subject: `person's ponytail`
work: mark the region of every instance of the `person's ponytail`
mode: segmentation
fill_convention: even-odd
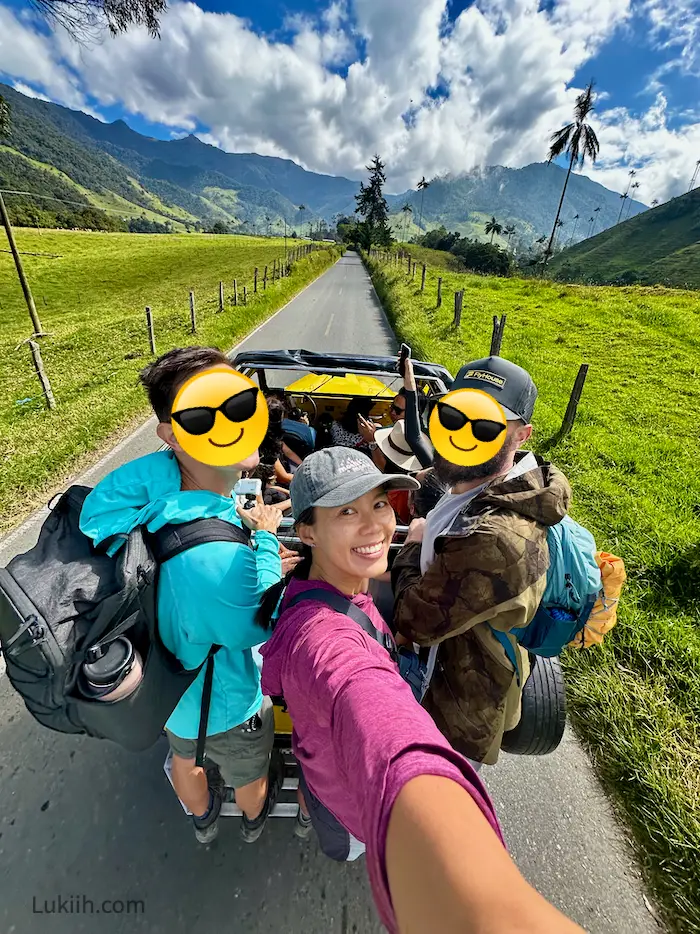
[[[262,597],[261,604],[256,612],[255,623],[265,630],[274,630],[277,620],[275,613],[281,598],[292,579],[308,580],[313,557],[312,549],[307,544],[302,544],[299,553],[302,559],[297,566],[291,570],[278,582],[266,590]],[[298,519],[297,524],[313,524],[313,509],[309,509]]]

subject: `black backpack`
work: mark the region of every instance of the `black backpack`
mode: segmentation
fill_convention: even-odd
[[[215,656],[219,646],[213,646],[201,667],[186,670],[159,638],[156,608],[159,567],[169,559],[199,544],[216,541],[238,542],[250,546],[250,533],[219,518],[203,518],[180,524],[169,524],[153,535],[140,526],[127,535],[113,537],[98,548],[79,528],[80,511],[91,488],[73,485],[60,498],[42,526],[37,544],[29,551],[12,559],[6,568],[0,568],[0,644],[5,659],[8,678],[35,719],[44,726],[61,733],[83,734],[112,741],[133,752],[143,751],[155,744],[175,706],[206,664],[206,670],[197,753],[198,764],[202,764]],[[114,702],[84,698],[78,689],[78,674],[90,647],[107,644],[122,634],[127,635],[143,660],[143,679],[132,694]],[[112,558],[105,551],[119,537],[125,543]]]

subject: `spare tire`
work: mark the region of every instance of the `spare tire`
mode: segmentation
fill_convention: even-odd
[[[537,656],[530,654],[531,673],[523,689],[521,719],[515,728],[504,733],[501,747],[503,751],[518,755],[545,755],[554,751],[559,745],[563,737],[566,721],[566,703],[564,679],[559,659]]]

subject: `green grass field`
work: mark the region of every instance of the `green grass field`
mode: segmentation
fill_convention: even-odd
[[[144,235],[18,229],[16,235],[20,252],[54,254],[58,257],[25,255],[24,262],[46,336],[40,340],[41,353],[59,406],[52,413],[46,409],[27,344],[18,347],[33,331],[10,253],[0,253],[0,452],[0,533],[16,523],[88,455],[102,448],[108,438],[148,411],[144,396],[136,375],[151,359],[144,306],[152,308],[157,354],[183,344],[206,343],[229,349],[337,258],[338,249],[324,249],[294,264],[291,275],[252,295],[254,267],[263,268],[284,257],[284,240],[202,235]],[[236,278],[240,294],[246,285],[250,303],[245,307],[231,305],[232,283]],[[189,290],[194,290],[198,324],[196,336],[190,331]],[[219,315],[219,280],[225,281],[225,311]]]
[[[576,729],[589,749],[598,772],[633,833],[646,878],[673,926],[684,934],[700,931],[700,476],[697,462],[700,430],[700,314],[696,293],[661,289],[566,286],[540,281],[460,275],[432,267],[421,295],[419,273],[409,282],[404,268],[370,262],[375,284],[400,339],[412,345],[414,357],[444,364],[454,373],[464,363],[489,354],[493,314],[507,313],[501,354],[530,371],[540,391],[534,417],[536,450],[554,461],[570,478],[574,494],[572,516],[592,530],[599,548],[622,556],[629,576],[616,626],[601,649],[565,653],[570,710]],[[557,445],[550,443],[560,425],[580,363],[591,365],[573,433]],[[452,329],[455,289],[465,289],[461,332]],[[443,276],[443,307],[436,309],[436,276]]]

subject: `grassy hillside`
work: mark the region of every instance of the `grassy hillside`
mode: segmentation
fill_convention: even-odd
[[[577,245],[554,258],[548,270],[559,279],[569,281],[612,282],[653,284],[657,283],[673,287],[700,288],[700,187],[659,206]]]
[[[59,407],[53,412],[46,411],[27,345],[18,346],[31,334],[31,324],[10,254],[0,252],[0,305],[3,317],[0,348],[0,533],[16,522],[88,454],[99,449],[111,434],[148,410],[137,382],[137,373],[151,359],[144,307],[152,307],[157,353],[190,343],[213,343],[228,349],[318,274],[339,254],[326,248],[294,264],[291,275],[250,296],[247,307],[231,305],[232,280],[236,277],[241,294],[244,283],[251,294],[254,266],[263,267],[284,256],[284,240],[198,235],[136,235],[22,230],[16,231],[19,250],[43,255],[23,257],[46,336],[41,341],[41,352]],[[190,333],[189,290],[195,291],[198,334]],[[220,279],[226,282],[226,310],[218,315],[218,292]]]
[[[592,530],[599,548],[621,555],[629,576],[616,627],[602,648],[564,654],[572,719],[616,805],[633,830],[645,876],[678,932],[700,932],[700,513],[700,475],[697,452],[700,417],[700,317],[696,293],[661,289],[566,286],[530,280],[486,278],[430,269],[424,294],[397,267],[371,264],[374,281],[400,339],[410,344],[416,357],[442,363],[454,373],[464,362],[489,354],[493,314],[507,313],[502,355],[529,369],[540,391],[535,411],[535,450],[553,460],[567,475],[573,487],[572,516]],[[591,365],[573,434],[554,447],[550,441],[560,425],[578,368],[583,361]],[[459,288],[465,291],[461,333],[452,329],[453,293]],[[443,276],[443,307],[435,309],[437,275]]]

